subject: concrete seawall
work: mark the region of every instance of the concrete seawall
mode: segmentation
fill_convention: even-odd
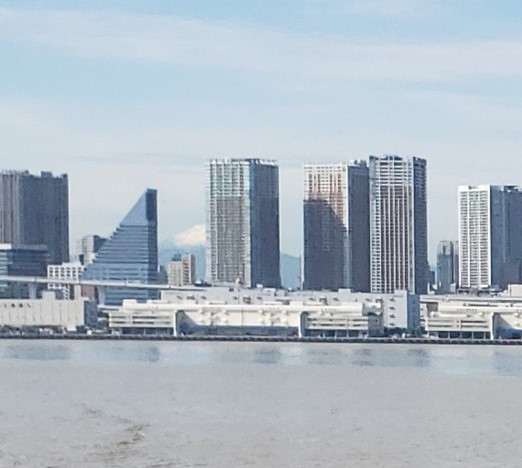
[[[58,341],[69,340],[96,341],[104,340],[125,341],[164,341],[207,342],[274,342],[352,344],[382,344],[435,345],[464,345],[509,346],[522,346],[522,340],[446,339],[408,338],[329,338],[307,337],[289,337],[237,336],[202,336],[138,335],[107,335],[59,334],[50,335],[24,334],[14,335],[0,335],[0,339],[13,340],[54,340]]]

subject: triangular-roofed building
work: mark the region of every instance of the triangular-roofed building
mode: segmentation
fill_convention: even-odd
[[[128,213],[109,239],[105,241],[93,261],[85,270],[82,278],[92,280],[124,280],[152,284],[158,281],[158,251],[157,228],[157,190],[148,189]],[[124,299],[135,299],[140,301],[155,298],[156,292],[150,290],[119,287],[106,288],[104,304],[109,305],[120,305]]]

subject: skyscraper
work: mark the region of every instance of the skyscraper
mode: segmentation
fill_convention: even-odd
[[[68,203],[68,179],[66,175],[55,177],[49,172],[42,172],[40,176],[32,175],[26,171],[5,171],[0,173],[0,243],[7,243],[29,245],[47,245],[50,263],[61,263],[69,261],[69,226]]]
[[[365,161],[353,161],[349,163],[325,164],[305,164],[304,169],[304,285],[305,289],[336,289],[349,287],[355,291],[369,291],[370,286],[369,219],[369,171]]]
[[[258,283],[268,287],[280,287],[279,206],[279,187],[278,166],[272,161],[257,159],[213,159],[208,164],[207,210],[206,234],[207,238],[207,280],[213,283],[232,283],[238,281],[247,287],[255,287]]]
[[[438,246],[437,251],[437,293],[446,294],[452,292],[458,284],[458,257],[458,242],[454,241],[441,241]]]
[[[396,290],[406,290],[419,294],[426,292],[428,264],[427,257],[427,207],[426,184],[426,160],[417,157],[403,158],[398,156],[389,155],[381,157],[370,156],[370,220],[371,242],[371,292],[392,293]]]
[[[84,269],[83,279],[100,280],[125,280],[152,284],[157,282],[158,274],[157,206],[157,194],[155,190],[148,189],[128,213],[109,239],[104,242],[93,261]],[[120,305],[123,299],[134,299],[142,301],[156,297],[156,292],[148,290],[120,287],[111,287],[106,289],[106,296],[104,301],[106,305]]]
[[[462,186],[458,187],[459,207],[459,287],[464,288],[486,289],[493,287],[505,288],[509,283],[520,283],[522,275],[522,193],[518,187],[507,186],[479,185],[477,186]]]

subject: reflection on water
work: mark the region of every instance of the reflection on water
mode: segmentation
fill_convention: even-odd
[[[268,348],[263,346],[253,352],[253,362],[263,364],[279,364],[282,360],[282,355],[279,349],[275,348]]]
[[[397,368],[425,368],[437,373],[471,375],[475,374],[522,375],[522,348],[509,348],[469,346],[358,344],[271,343],[235,343],[231,342],[215,343],[182,343],[178,342],[162,343],[130,342],[34,342],[30,341],[18,342],[0,342],[0,360],[43,361],[67,361],[82,363],[97,363],[101,365],[121,362],[160,363],[177,366],[197,366],[211,363],[232,365],[257,364],[276,366],[319,366]]]
[[[50,361],[57,360],[61,361],[70,359],[70,348],[66,345],[44,346],[21,344],[23,345],[11,345],[6,347],[4,353],[4,358],[9,359],[33,360]]]
[[[500,350],[494,350],[491,356],[491,360],[496,374],[501,375],[522,375],[522,360],[521,356],[517,353],[507,353]]]
[[[354,350],[352,363],[357,366],[368,367],[374,365],[374,362],[372,350],[368,348],[364,348],[362,349]]]
[[[127,346],[127,343],[119,343],[108,350],[103,347],[99,350],[94,349],[97,355],[97,358],[101,360],[120,361],[129,361],[148,362],[155,363],[160,361],[161,357],[161,353],[159,349],[156,345],[151,345],[147,343],[142,343],[141,346]],[[104,348],[106,352],[101,352]]]
[[[407,354],[412,359],[414,367],[426,367],[430,365],[430,354],[427,349],[422,347],[408,349]]]

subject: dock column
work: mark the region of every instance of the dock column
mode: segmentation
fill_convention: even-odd
[[[98,305],[105,305],[106,297],[106,288],[103,286],[97,286],[97,291]]]
[[[37,284],[35,283],[28,283],[28,287],[29,299],[37,299]]]
[[[299,339],[304,337],[306,333],[306,329],[308,314],[307,312],[301,312],[299,316],[298,335]]]
[[[178,327],[178,315],[179,311],[177,311],[172,314],[173,337],[174,336],[175,337],[179,336]]]

